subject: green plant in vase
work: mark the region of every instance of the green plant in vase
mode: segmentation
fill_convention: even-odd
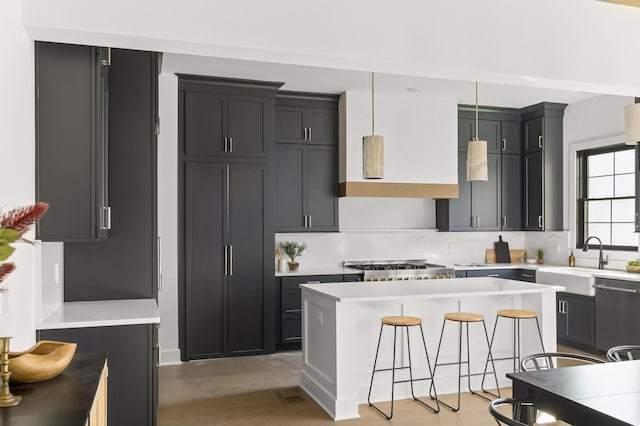
[[[307,246],[304,242],[301,244],[295,241],[284,241],[280,242],[279,246],[282,250],[290,259],[288,266],[290,271],[298,271],[299,263],[295,261],[296,258],[302,255]]]
[[[540,248],[538,248],[537,251],[537,260],[538,264],[544,264],[544,249]]]

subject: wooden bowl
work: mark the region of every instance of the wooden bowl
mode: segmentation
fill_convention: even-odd
[[[31,348],[23,352],[9,352],[9,368],[11,372],[10,382],[33,383],[48,380],[59,375],[67,368],[75,353],[77,345],[76,343],[70,343],[44,340],[38,342]]]

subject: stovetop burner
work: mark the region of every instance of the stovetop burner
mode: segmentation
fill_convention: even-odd
[[[343,262],[343,266],[364,271],[364,281],[380,281],[424,279],[447,278],[454,278],[454,270],[441,265],[431,264],[422,258],[418,260],[395,260],[373,261],[347,261]]]

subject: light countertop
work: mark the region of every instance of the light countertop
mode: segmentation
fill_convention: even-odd
[[[160,319],[156,299],[128,299],[126,300],[90,301],[82,302],[67,302],[62,305],[36,327],[38,330],[93,327],[159,323]]]
[[[364,272],[359,270],[349,268],[345,268],[340,266],[330,267],[332,266],[320,267],[308,267],[300,266],[298,271],[291,271],[281,272],[276,270],[275,276],[278,277],[295,276],[318,275],[361,274]]]
[[[358,282],[348,283],[303,284],[299,286],[304,290],[310,291],[336,301],[349,303],[358,302],[369,302],[411,299],[423,299],[488,296],[516,294],[552,292],[564,291],[564,287],[530,283],[489,277],[475,277],[440,280],[428,280],[389,281],[377,283]]]
[[[458,270],[479,270],[502,269],[518,269],[537,270],[541,266],[537,264],[517,263],[506,263],[484,264],[478,264],[472,263],[470,264],[458,264],[448,265],[446,266]]]

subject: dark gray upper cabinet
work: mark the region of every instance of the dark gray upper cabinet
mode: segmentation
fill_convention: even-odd
[[[184,155],[188,157],[215,157],[264,158],[272,155],[270,150],[274,129],[274,99],[277,88],[283,83],[250,81],[187,75],[180,75],[179,89],[184,94],[181,100],[184,125]]]
[[[522,183],[522,159],[520,155],[504,154],[501,157],[501,220],[501,230],[513,230],[517,231],[522,229]]]
[[[36,200],[50,203],[49,213],[37,224],[36,238],[45,241],[81,241],[100,240],[108,237],[110,214],[108,202],[107,154],[108,96],[108,70],[106,49],[87,46],[35,42],[36,82]]]
[[[540,151],[544,148],[544,117],[536,117],[525,121],[523,125],[524,143],[524,152],[526,153]]]
[[[276,143],[297,143],[331,145],[337,145],[338,125],[337,96],[289,92],[281,91],[276,101]]]
[[[337,98],[333,96],[325,96],[301,94],[297,96],[288,92],[287,96],[279,97],[276,106],[277,137],[276,161],[277,217],[276,232],[321,232],[338,231],[338,186],[337,129],[334,122],[334,113],[337,113]],[[311,131],[311,140],[302,139],[300,143],[292,143],[297,137],[297,125],[306,121],[317,124]],[[308,127],[302,134],[309,135]]]
[[[524,168],[524,220],[523,229],[528,230],[563,230],[562,211],[563,196],[562,185],[563,147],[563,117],[566,104],[550,103],[545,102],[528,107],[522,110],[524,126],[523,131],[525,141]]]
[[[158,265],[157,250],[157,139],[156,131],[157,107],[158,54],[151,52],[113,49],[111,55],[110,77],[109,130],[111,141],[109,145],[109,187],[112,210],[112,227],[109,238],[97,244],[88,244],[84,242],[65,242],[65,301],[74,301],[114,299],[153,298],[157,296]]]
[[[518,121],[503,121],[501,124],[501,138],[500,142],[501,146],[501,152],[504,154],[514,154],[519,155],[522,151],[522,136],[521,123]]]
[[[440,231],[505,230],[519,229],[521,221],[520,217],[521,201],[520,176],[515,174],[520,172],[520,156],[512,153],[520,153],[520,110],[501,108],[481,107],[479,114],[479,139],[487,141],[488,153],[488,169],[489,173],[487,182],[466,182],[466,152],[467,142],[475,136],[475,107],[462,105],[459,108],[458,131],[458,173],[459,199],[436,200],[436,226]]]

